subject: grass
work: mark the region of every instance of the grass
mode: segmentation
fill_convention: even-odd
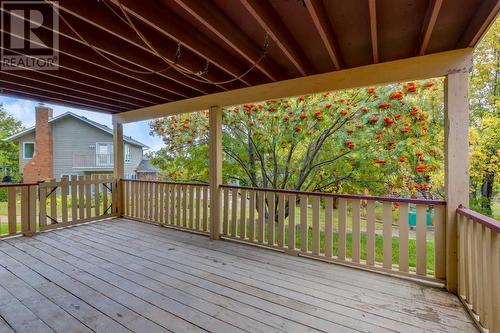
[[[427,240],[426,263],[428,274],[433,274],[435,262],[434,249],[434,240]],[[408,244],[408,262],[410,267],[416,268],[416,239],[409,239]],[[379,235],[375,235],[375,261],[381,263],[383,260],[383,236]],[[399,264],[400,253],[399,252],[399,237],[392,237],[392,263],[396,265]],[[360,236],[360,254],[361,260],[366,260],[367,254],[367,235],[362,232]],[[351,232],[346,232],[346,258],[352,258],[352,246],[353,244]],[[332,235],[332,252],[333,256],[338,256],[339,236],[335,229]],[[301,249],[301,230],[296,227],[295,248]],[[320,252],[325,253],[325,232],[320,230]],[[309,251],[312,247],[312,228],[309,226],[307,239]],[[285,247],[288,247],[288,226],[285,224]],[[268,241],[268,225],[265,226],[264,242]],[[277,243],[279,236],[275,225],[275,243]],[[255,239],[259,233],[257,224],[254,231]],[[246,226],[247,238],[249,234],[249,225]],[[239,235],[240,226],[237,224],[237,234]],[[231,226],[229,226],[228,232],[231,233]]]

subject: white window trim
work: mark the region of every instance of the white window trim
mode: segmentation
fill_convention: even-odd
[[[23,159],[28,160],[32,159],[32,157],[28,158],[25,153],[26,153],[25,146],[27,144],[33,144],[33,156],[35,153],[36,147],[36,143],[34,142],[23,142]]]
[[[131,148],[130,144],[126,143],[124,143],[124,162],[127,163],[131,163]],[[128,148],[128,154],[127,153],[127,146]],[[127,158],[127,154],[128,156],[128,160]]]

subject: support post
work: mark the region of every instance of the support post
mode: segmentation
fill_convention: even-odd
[[[457,217],[456,210],[460,204],[467,208],[469,197],[469,164],[468,159],[469,151],[468,138],[469,116],[468,91],[468,69],[464,71],[448,74],[445,80],[445,125],[444,130],[445,138],[444,142],[445,158],[445,191],[447,204],[446,209],[446,286],[449,292],[457,293],[458,272],[457,239]]]
[[[210,231],[211,239],[216,240],[220,238],[221,210],[221,199],[220,186],[222,182],[222,108],[219,106],[211,106],[209,112],[209,175],[210,197]]]
[[[115,183],[113,197],[113,202],[115,205],[114,211],[120,218],[123,214],[122,210],[123,206],[123,202],[121,186],[121,182],[120,180],[124,178],[124,153],[123,130],[123,124],[118,122],[113,118],[113,166]]]

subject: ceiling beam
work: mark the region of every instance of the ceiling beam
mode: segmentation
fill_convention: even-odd
[[[341,64],[340,64],[338,48],[336,45],[336,42],[334,38],[334,33],[332,27],[330,23],[325,9],[321,0],[305,0],[305,3],[310,15],[317,30],[335,68],[337,70],[341,69]]]
[[[0,74],[0,78],[3,78],[13,83],[19,83],[27,85],[32,85],[38,87],[46,87],[58,92],[65,92],[65,94],[88,100],[94,100],[105,105],[118,108],[127,111],[137,107],[136,104],[130,104],[121,100],[112,99],[104,95],[92,92],[91,89],[84,89],[74,84],[70,84],[56,80],[53,78],[40,75],[34,71],[24,70],[12,70],[10,71],[2,71]],[[147,106],[146,104],[141,107]]]
[[[306,76],[312,72],[308,61],[304,53],[283,22],[272,6],[267,1],[253,0],[239,0],[242,4],[252,16],[270,36],[280,49],[302,76]]]
[[[370,25],[371,42],[372,46],[373,63],[378,63],[379,61],[378,39],[377,22],[376,0],[368,0],[369,9]]]
[[[61,35],[59,52],[60,56],[59,67],[65,68],[104,81],[120,85],[128,89],[134,90],[140,93],[162,100],[175,100],[179,99],[178,93],[172,92],[165,88],[160,86],[163,82],[149,78],[150,81],[121,72],[115,67],[105,65],[101,65],[102,59],[98,55],[88,51],[87,47],[71,39]],[[5,30],[4,33],[25,40],[24,36],[15,35]]]
[[[121,102],[136,108],[158,103],[156,103],[135,97],[128,94],[118,87],[103,86],[101,82],[97,80],[93,80],[88,77],[60,68],[56,71],[52,71],[29,69],[17,70],[16,73],[22,73],[23,77],[38,79],[59,86],[67,86],[68,84],[76,88],[97,94],[101,94],[105,93],[109,100]]]
[[[424,55],[427,49],[432,33],[440,11],[442,4],[443,0],[432,0],[429,5],[426,16],[425,16],[422,28],[422,34],[420,40],[421,40],[418,52],[418,55]]]
[[[170,39],[179,42],[183,46],[209,62],[210,64],[223,70],[233,78],[243,83],[247,86],[258,84],[263,82],[261,76],[257,77],[255,72],[251,72],[247,75],[240,77],[249,66],[233,57],[219,48],[202,35],[202,33],[178,16],[173,14],[171,10],[167,7],[151,6],[145,6],[140,2],[132,0],[108,0],[119,7],[121,3],[125,11],[130,15],[148,25]]]
[[[469,72],[472,66],[472,48],[462,49],[409,58],[336,71],[265,84],[231,91],[202,96],[184,100],[147,107],[118,114],[113,117],[117,123],[125,123],[138,121],[176,114],[205,110],[214,105],[223,106],[229,106],[260,101],[321,92],[356,88],[366,86],[384,84],[409,80],[425,79],[442,76],[452,73],[463,72]]]
[[[116,109],[102,106],[97,103],[87,103],[77,98],[72,97],[59,94],[47,90],[29,87],[25,87],[5,82],[0,82],[0,94],[12,97],[16,97],[24,99],[35,100],[33,101],[55,104],[59,104],[84,110],[89,111],[109,113],[116,113],[120,111]]]
[[[50,75],[59,77],[78,82],[87,86],[93,86],[99,90],[111,92],[120,96],[138,101],[142,103],[151,104],[156,104],[166,99],[148,94],[136,87],[131,87],[120,82],[111,80],[111,79],[94,75],[80,71],[87,65],[75,59],[69,58],[64,58],[64,65],[58,64],[58,71],[39,71],[46,75]],[[36,57],[13,50],[8,50],[24,57],[37,59]],[[4,49],[1,45],[0,49]]]
[[[478,10],[477,10],[467,28],[462,35],[458,43],[457,42],[457,47],[475,47],[481,38],[485,34],[489,27],[495,20],[495,18],[499,15],[500,9],[500,0],[483,0]]]
[[[117,10],[109,9],[105,3],[71,1],[63,3],[59,2],[59,9],[67,14],[64,19],[68,20],[75,18],[100,30],[100,32],[90,36],[88,29],[77,29],[85,32],[84,37],[95,45],[99,45],[99,48],[116,47],[116,42],[126,43],[127,52],[123,53],[115,52],[115,55],[129,58],[135,47],[142,55],[135,57],[134,62],[151,71],[165,68],[169,65],[146,45],[126,22],[121,21]],[[174,61],[177,48],[177,43],[164,37],[155,30],[138,22],[134,22],[153,44],[159,54],[169,60]],[[172,69],[167,72],[156,74],[183,86],[188,87],[202,93],[210,93],[227,89],[220,85],[216,87],[195,81]],[[194,72],[201,70],[205,65],[204,60],[191,52],[184,50],[181,58],[176,65],[183,70]],[[207,78],[216,81],[227,80],[229,76],[217,68],[207,73]],[[102,31],[117,39],[115,43],[102,44],[107,40],[102,37]],[[75,20],[71,20],[70,24],[76,25]],[[237,86],[232,88],[241,87],[241,83]]]
[[[264,51],[262,45],[256,46],[241,30],[237,25],[233,22],[214,4],[207,1],[191,0],[174,0],[175,3],[182,8],[206,28],[214,34],[250,64],[256,64],[256,69],[263,73],[269,80],[274,81],[284,79],[283,74],[280,73],[278,65],[273,62],[268,58],[258,63],[257,62],[262,56]]]
[[[174,100],[180,97],[186,98],[195,96],[200,94],[200,91],[193,90],[187,91],[179,91],[180,86],[155,75],[149,74],[141,74],[126,72],[120,67],[103,58],[91,49],[88,44],[75,35],[63,20],[60,24],[59,29],[55,30],[44,25],[36,32],[51,38],[53,33],[57,33],[61,37],[66,39],[59,42],[60,52],[68,51],[67,54],[75,56],[82,60],[86,60],[95,65],[99,65],[106,70],[110,70],[134,80],[138,80],[152,86],[152,90],[161,89],[167,92],[167,98]],[[130,67],[139,70],[149,69],[141,65],[143,61],[144,54],[137,56],[130,52],[130,47],[124,46],[115,40],[102,38],[102,36],[96,36],[92,34],[92,26],[87,25],[86,27],[78,26],[79,30],[86,33],[85,37],[88,42],[101,52],[114,61],[121,63],[127,63],[126,67]],[[34,24],[28,17],[15,15],[17,13],[10,14]],[[16,36],[19,38],[25,39],[25,36]],[[106,66],[100,65],[101,63],[106,64]],[[115,49],[109,51],[110,47]],[[129,59],[122,55],[127,55]],[[164,67],[164,62],[160,64]]]

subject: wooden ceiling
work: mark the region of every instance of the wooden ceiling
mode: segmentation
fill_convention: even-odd
[[[116,113],[199,96],[294,78],[461,48],[474,46],[498,13],[500,6],[500,0],[233,0],[60,0],[57,5],[59,9],[59,71],[30,70],[2,71],[0,75],[0,89],[3,94],[102,112]],[[36,31],[41,40],[52,38],[53,30],[43,26]]]

